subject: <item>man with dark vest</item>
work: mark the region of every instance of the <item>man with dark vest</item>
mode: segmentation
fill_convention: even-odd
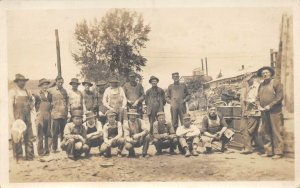
[[[144,89],[142,85],[136,81],[136,73],[132,71],[130,72],[129,73],[129,82],[126,82],[123,87],[124,89],[125,95],[127,99],[127,111],[130,109],[136,109],[140,119],[144,118],[143,117],[143,107],[142,103],[144,99],[145,93],[144,94]]]
[[[148,157],[148,154],[147,154],[149,146],[150,140],[149,131],[149,127],[145,125],[145,124],[141,119],[137,118],[140,115],[134,109],[130,109],[128,113],[127,112],[128,117],[128,121],[125,121],[123,128],[124,128],[125,145],[125,149],[129,151],[128,157],[133,157],[135,156],[135,152],[134,148],[143,146],[142,152],[142,156],[140,157]]]
[[[97,101],[95,93],[90,90],[90,89],[93,85],[90,81],[86,80],[81,84],[84,86],[84,90],[82,94],[83,94],[83,98],[84,112],[91,111],[96,113],[96,109]]]
[[[34,158],[33,135],[31,117],[31,110],[33,109],[34,105],[34,98],[31,94],[25,87],[26,83],[29,79],[25,78],[26,77],[20,74],[16,74],[14,82],[16,83],[15,88],[9,91],[9,95],[10,123],[9,130],[11,131],[12,127],[11,127],[16,120],[20,120],[24,122],[26,124],[26,128],[24,133],[25,155],[25,159],[28,160],[33,160]],[[21,158],[23,155],[22,144],[22,140],[20,140],[16,143],[15,144],[13,140],[13,154],[16,159]]]
[[[106,88],[106,84],[108,84],[103,80],[101,80],[96,83],[96,98],[97,102],[96,106],[97,116],[99,120],[102,124],[103,127],[106,124],[107,120],[106,113],[108,109],[104,106],[103,102],[103,98],[104,92]]]
[[[87,136],[86,128],[83,124],[83,112],[80,110],[74,110],[71,115],[72,121],[68,123],[65,127],[64,134],[64,139],[61,144],[62,151],[63,150],[67,152],[68,158],[73,159],[78,159],[81,155],[83,153],[88,154],[89,150],[89,145],[85,144]]]
[[[90,111],[89,110],[86,114],[86,120],[85,124],[86,130],[86,138],[85,145],[86,143],[89,147],[89,151],[87,152],[89,155],[91,147],[98,147],[100,152],[100,148],[103,142],[103,137],[102,124],[98,121],[94,112]]]
[[[63,87],[64,79],[60,76],[59,75],[56,79],[56,87],[49,89],[49,93],[50,93],[52,98],[51,121],[51,126],[52,146],[52,152],[56,152],[57,151],[58,143],[58,135],[60,135],[60,139],[62,142],[64,134],[64,129],[67,122],[68,110],[68,95],[66,91]]]
[[[177,129],[179,124],[178,119],[179,118],[182,126],[183,122],[183,119],[182,121],[183,113],[184,115],[187,111],[186,104],[190,99],[190,94],[188,91],[186,84],[182,83],[180,83],[180,77],[178,72],[174,72],[176,73],[172,73],[172,78],[174,81],[174,83],[170,85],[169,86],[167,90],[166,101],[170,104],[171,108],[172,125],[173,125],[175,130]]]
[[[176,144],[177,146],[178,140],[175,131],[171,123],[167,122],[165,118],[165,113],[163,112],[158,112],[157,115],[157,121],[154,122],[153,127],[153,137],[154,135],[153,143],[156,149],[157,153],[155,154],[160,155],[162,154],[162,149],[165,149],[170,148],[170,153],[171,155],[175,154],[174,150],[176,149]]]
[[[283,157],[283,150],[284,144],[282,136],[283,122],[282,106],[283,96],[283,86],[279,81],[274,81],[272,77],[273,77],[275,73],[272,67],[263,67],[257,71],[257,75],[263,79],[263,80],[259,86],[258,90],[257,103],[258,108],[262,113],[262,128],[263,138],[265,153],[263,156],[267,157],[271,157],[274,159],[278,159]]]
[[[118,157],[122,157],[121,153],[123,149],[125,142],[124,138],[123,137],[123,128],[122,124],[118,121],[116,121],[116,113],[112,111],[107,111],[106,116],[107,114],[108,122],[104,125],[103,130],[103,134],[104,142],[101,147],[100,151],[100,155],[104,154],[107,157],[111,157],[111,148],[113,148],[117,147],[117,155]]]
[[[37,147],[38,153],[40,156],[49,154],[49,145],[48,140],[51,136],[51,129],[50,131],[51,125],[51,111],[50,113],[51,107],[51,95],[48,91],[49,84],[51,83],[50,81],[44,78],[40,80],[39,81],[39,85],[38,85],[41,89],[37,95],[35,95],[35,103],[37,114],[36,118],[37,132]]]
[[[210,106],[208,110],[208,114],[203,118],[202,123],[202,130],[203,134],[201,137],[203,144],[204,142],[204,146],[206,149],[206,153],[210,153],[212,152],[212,148],[214,148],[222,152],[225,151],[225,146],[233,135],[233,133],[231,130],[227,129],[228,126],[225,120],[221,115],[217,113],[216,107],[212,106]]]
[[[149,118],[150,126],[150,133],[152,136],[153,132],[153,124],[156,120],[157,114],[159,112],[163,112],[164,110],[164,106],[166,103],[165,94],[164,90],[157,86],[159,80],[157,77],[153,76],[151,76],[149,82],[152,86],[151,88],[146,91],[145,99],[145,103],[147,107],[147,114]]]

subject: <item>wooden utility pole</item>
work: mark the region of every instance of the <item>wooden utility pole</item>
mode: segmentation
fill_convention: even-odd
[[[55,29],[56,45],[57,58],[57,62],[58,76],[62,76],[61,65],[60,50],[59,38],[58,33],[58,29]]]
[[[207,57],[205,57],[206,70],[206,74],[208,77],[208,68],[207,61]]]

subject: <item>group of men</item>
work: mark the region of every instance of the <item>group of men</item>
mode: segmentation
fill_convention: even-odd
[[[28,79],[18,73],[15,79],[16,87],[10,91],[10,114],[11,126],[14,126],[13,122],[20,119],[25,123],[26,129],[24,133],[25,155],[25,160],[33,160],[34,156],[32,124],[31,119],[31,111],[34,107],[38,114],[35,119],[37,127],[37,149],[40,156],[49,154],[50,150],[54,153],[58,152],[58,137],[60,136],[62,150],[66,151],[69,158],[76,159],[83,155],[88,156],[92,147],[98,147],[101,156],[111,157],[111,148],[117,148],[117,156],[121,157],[124,147],[128,152],[128,157],[136,156],[134,148],[143,146],[141,157],[147,157],[150,141],[155,147],[158,155],[162,154],[162,150],[169,148],[170,154],[174,154],[177,146],[181,153],[188,157],[192,155],[198,156],[197,148],[201,139],[207,153],[211,153],[213,148],[217,148],[221,151],[225,151],[225,144],[232,138],[233,132],[228,129],[227,123],[214,106],[209,107],[207,115],[203,118],[202,131],[191,122],[191,116],[187,114],[186,103],[191,99],[186,84],[180,82],[179,72],[172,73],[173,84],[169,86],[166,92],[158,86],[159,79],[154,76],[150,76],[149,83],[153,86],[145,92],[143,86],[136,81],[136,73],[130,71],[128,81],[122,87],[116,77],[109,79],[109,88],[104,80],[96,82],[96,93],[89,89],[94,85],[86,79],[82,84],[85,88],[83,92],[79,91],[77,87],[81,84],[77,78],[71,79],[70,84],[72,88],[68,93],[63,86],[64,78],[57,76],[55,87],[49,88],[50,81],[42,78],[39,82],[40,91],[34,95],[24,88]],[[282,87],[279,83],[273,83],[272,77],[274,73],[273,69],[264,67],[257,72],[265,81],[260,84],[255,100],[258,110],[262,111],[262,121],[266,131],[265,144],[266,157],[275,154],[275,158],[279,158],[283,155],[282,150],[282,141],[279,137],[281,125],[279,121],[281,111]],[[19,158],[23,156],[22,145],[22,140],[18,140],[13,146],[14,157]],[[244,120],[245,124],[252,124],[256,128],[252,127],[246,130],[257,130],[257,124],[258,120],[247,114],[245,109]],[[244,132],[248,137],[244,153],[252,152],[251,139],[254,131]],[[165,103],[170,103],[172,122],[167,122],[164,111]],[[245,93],[244,105],[253,104],[250,100],[251,86],[249,81],[249,86]],[[149,119],[149,124],[143,120],[143,104],[144,100],[147,107],[147,115]],[[179,119],[182,125],[179,126]]]

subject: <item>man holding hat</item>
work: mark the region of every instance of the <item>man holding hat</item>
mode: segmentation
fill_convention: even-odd
[[[175,152],[174,151],[178,142],[177,136],[171,123],[167,122],[166,121],[164,112],[158,112],[157,115],[157,121],[154,122],[153,127],[153,137],[154,135],[153,144],[154,144],[157,151],[157,155],[159,155],[162,153],[162,149],[165,149],[170,148],[170,154],[175,154]]]
[[[26,83],[29,79],[25,78],[26,77],[20,74],[16,74],[14,82],[15,82],[15,87],[9,91],[9,111],[10,123],[9,130],[11,134],[11,127],[15,121],[19,119],[23,121],[26,125],[26,129],[24,133],[25,155],[25,159],[28,160],[33,160],[34,157],[33,136],[31,117],[31,110],[33,109],[34,105],[34,98],[31,94],[25,87]],[[19,143],[14,143],[13,141],[13,153],[15,158],[21,158],[23,154],[22,146],[22,142],[21,139]]]
[[[147,114],[149,118],[150,126],[150,133],[152,136],[153,132],[153,124],[156,120],[157,114],[159,112],[163,112],[164,110],[164,105],[166,104],[165,93],[163,89],[157,86],[159,79],[156,77],[155,76],[151,76],[149,80],[149,82],[152,86],[151,88],[146,91],[145,102],[145,103],[147,107]]]
[[[63,87],[64,79],[60,76],[59,75],[56,79],[56,87],[49,89],[49,91],[51,98],[52,105],[51,108],[51,126],[52,146],[52,151],[55,152],[57,151],[58,143],[58,136],[60,133],[60,139],[62,142],[64,134],[64,129],[67,122],[68,110],[68,95],[66,91]]]
[[[103,96],[103,103],[105,107],[112,111],[113,111],[117,113],[116,119],[117,117],[117,121],[121,121],[119,122],[123,123],[123,117],[125,106],[126,108],[127,100],[124,91],[119,85],[119,80],[115,77],[114,77],[110,79],[110,87],[106,88],[106,89]]]
[[[126,82],[123,87],[124,89],[125,95],[127,99],[127,111],[130,109],[136,109],[139,115],[139,118],[143,119],[143,107],[142,103],[144,99],[144,95],[145,95],[143,86],[140,83],[136,82],[136,73],[132,71],[130,72],[129,73],[129,82]]]
[[[90,90],[90,86],[91,88],[93,85],[90,81],[86,80],[81,84],[84,86],[83,97],[84,110],[85,112],[88,111],[96,112],[96,109],[97,101],[95,93]]]
[[[65,126],[64,135],[64,139],[61,145],[62,150],[66,151],[68,158],[72,159],[76,159],[80,157],[83,152],[87,155],[89,150],[89,145],[85,144],[87,136],[86,134],[87,134],[85,126],[83,124],[83,112],[80,110],[74,110],[71,115],[72,121]]]
[[[143,146],[142,153],[142,157],[147,157],[148,155],[147,153],[148,151],[150,139],[149,132],[149,127],[145,125],[145,124],[141,119],[137,118],[140,115],[134,109],[130,109],[128,113],[127,112],[128,117],[128,121],[125,121],[124,125],[124,129],[125,145],[125,149],[129,151],[129,153],[128,157],[134,157],[135,153],[134,148]]]
[[[69,84],[73,87],[72,88],[68,93],[69,97],[69,110],[70,114],[75,110],[79,110],[83,111],[83,97],[82,93],[78,90],[78,87],[80,84],[79,80],[76,78],[72,78]]]
[[[190,100],[190,94],[188,91],[186,84],[182,83],[180,83],[180,77],[178,72],[174,72],[176,73],[172,73],[172,78],[174,81],[174,83],[168,86],[166,99],[167,103],[169,103],[171,107],[171,111],[172,123],[174,127],[175,131],[178,127],[178,117],[180,120],[182,126],[183,123],[182,118],[185,113],[187,112],[186,103],[187,102]]]
[[[106,115],[108,119],[108,122],[104,125],[103,130],[103,134],[104,142],[101,147],[100,150],[100,154],[105,154],[106,157],[111,157],[111,148],[113,148],[117,147],[117,156],[120,157],[122,156],[121,153],[123,149],[125,142],[124,138],[123,137],[123,129],[122,124],[118,121],[116,121],[116,113],[112,111],[107,111]]]
[[[185,153],[186,158],[187,157],[191,156],[191,153],[194,156],[198,156],[197,150],[200,139],[200,131],[196,126],[191,124],[191,121],[190,114],[184,114],[183,117],[183,126],[178,127],[177,131],[176,129],[176,134],[179,138],[179,142],[180,146],[184,149]]]
[[[103,95],[106,88],[106,84],[108,84],[103,80],[101,80],[96,83],[96,102],[97,100],[96,108],[97,116],[99,120],[102,124],[104,126],[107,121],[106,115],[105,115],[108,109],[104,106],[103,101]]]
[[[85,124],[87,137],[86,135],[86,142],[85,142],[89,147],[89,151],[86,153],[90,153],[91,146],[92,147],[98,147],[100,152],[100,148],[103,142],[103,135],[102,126],[100,122],[96,119],[96,116],[94,112],[90,111],[89,110],[86,114],[86,122]]]
[[[209,106],[208,113],[203,119],[202,122],[202,128],[203,134],[201,137],[203,143],[207,153],[211,153],[212,152],[212,148],[214,148],[222,152],[225,150],[225,146],[226,144],[230,139],[233,135],[233,133],[231,130],[227,129],[228,126],[225,120],[221,115],[217,113],[216,107],[212,106]]]
[[[257,71],[257,75],[263,79],[263,80],[259,86],[258,91],[257,101],[258,108],[262,113],[262,124],[263,136],[262,134],[264,145],[265,153],[263,156],[269,157],[273,156],[272,159],[278,159],[283,157],[283,149],[284,145],[282,136],[283,120],[282,108],[283,94],[283,86],[280,82],[274,81],[272,77],[273,77],[275,73],[272,67],[263,67]]]
[[[51,116],[50,112],[51,108],[51,95],[48,91],[48,88],[51,82],[44,78],[40,80],[39,81],[39,85],[38,85],[41,89],[37,95],[35,95],[35,103],[37,114],[36,118],[37,132],[37,148],[39,156],[44,155],[48,155],[49,153],[49,147],[48,140],[50,136],[51,138],[51,130],[50,132],[51,124]]]

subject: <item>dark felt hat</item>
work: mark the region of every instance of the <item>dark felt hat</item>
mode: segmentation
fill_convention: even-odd
[[[127,115],[137,115],[135,116],[139,115],[135,109],[129,109],[129,112],[128,110]]]
[[[50,85],[48,84],[52,83],[48,80],[44,78],[40,79],[39,82],[38,87],[40,87],[44,84]]]
[[[108,81],[111,83],[119,83],[120,81],[115,77],[112,78]]]
[[[88,84],[89,86],[93,86],[93,84],[89,81],[86,79],[86,81],[85,79],[83,83],[82,81],[82,85],[84,85]]]
[[[103,80],[99,80],[101,81],[97,81],[96,86],[102,86],[107,84],[107,82]]]
[[[161,115],[165,115],[165,113],[163,112],[158,112],[157,115],[157,117]]]
[[[171,76],[175,75],[179,75],[179,73],[177,72],[175,72],[171,74],[173,75]]]
[[[83,111],[81,110],[74,110],[72,111],[71,112],[71,116],[74,117],[83,117]]]
[[[159,79],[157,77],[153,76],[151,76],[149,80],[149,82],[150,84],[152,80],[155,79],[156,79],[158,83],[159,81]]]
[[[105,115],[107,116],[107,117],[112,115],[116,116],[118,114],[116,112],[112,110],[108,110]]]
[[[76,78],[72,78],[69,84],[72,85],[74,83],[78,85],[80,85],[80,83],[78,79]]]
[[[21,74],[17,74],[16,73],[14,82],[16,82],[20,80],[27,81],[30,79],[26,78],[25,77],[25,76]]]
[[[271,74],[271,76],[274,76],[275,72],[273,68],[269,66],[265,66],[261,68],[257,71],[257,76],[260,77],[262,77],[262,71],[265,70],[269,70]]]
[[[183,120],[186,119],[191,119],[191,118],[190,114],[184,114],[183,116]]]
[[[90,111],[86,112],[85,116],[86,114],[86,119],[92,118],[96,117],[95,113],[91,111]]]

